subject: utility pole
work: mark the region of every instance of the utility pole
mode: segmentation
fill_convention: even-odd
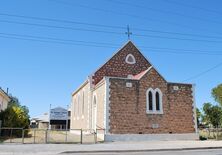
[[[67,110],[66,123],[66,140],[65,141],[67,142],[68,135],[67,131],[68,133],[68,116],[69,118],[68,114],[69,106],[67,104]]]
[[[50,105],[49,112],[48,117],[49,115],[49,129],[51,129],[51,103]]]

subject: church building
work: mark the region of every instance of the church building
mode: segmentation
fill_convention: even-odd
[[[97,70],[76,90],[72,93],[71,122],[71,129],[91,129],[92,131],[96,131],[96,129],[105,129],[105,140],[109,141],[122,140],[159,140],[194,139],[198,138],[197,133],[197,128],[195,102],[195,95],[194,85],[181,83],[168,82],[144,56],[134,44],[129,40],[125,45]]]

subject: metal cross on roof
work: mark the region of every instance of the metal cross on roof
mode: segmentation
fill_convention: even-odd
[[[127,34],[128,38],[129,41],[130,39],[130,35],[132,35],[132,31],[131,33],[130,30],[129,25],[127,25],[127,32],[124,33]]]

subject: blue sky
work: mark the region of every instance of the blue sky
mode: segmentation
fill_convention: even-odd
[[[19,98],[20,103],[29,107],[31,117],[48,111],[49,105],[66,107],[71,101],[71,93],[86,79],[88,75],[94,71],[118,50],[121,46],[127,42],[127,36],[124,34],[128,23],[133,34],[131,39],[149,60],[168,81],[181,82],[189,78],[205,71],[222,62],[222,35],[221,8],[222,2],[218,0],[193,0],[187,1],[183,0],[129,0],[127,1],[115,0],[30,0],[9,0],[1,2],[0,9],[0,57],[1,61],[0,70],[0,86],[4,89],[9,88],[10,93]],[[184,82],[196,84],[196,98],[197,106],[201,107],[204,102],[214,102],[211,96],[211,89],[221,82],[222,65],[203,75]],[[80,43],[75,41],[85,41]]]

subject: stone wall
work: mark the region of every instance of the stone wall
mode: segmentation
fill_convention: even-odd
[[[132,43],[133,42],[128,42],[124,47],[108,61],[100,68],[95,72],[93,76],[94,84],[96,84],[103,79],[104,76],[121,77],[127,77],[129,74],[134,75],[138,74],[151,66],[149,62],[144,57],[140,52]],[[132,54],[135,58],[136,62],[136,64],[127,64],[125,61],[126,57],[128,54]]]
[[[167,133],[195,133],[193,111],[193,106],[192,85],[178,84],[168,84],[158,73],[155,69],[151,69],[150,71],[139,80],[121,79],[114,78],[110,78],[110,134],[144,134]],[[158,88],[162,91],[163,95],[163,114],[146,114],[146,91],[150,88]],[[132,88],[126,87],[126,82],[132,83]],[[176,91],[173,90],[173,86],[178,86],[179,89]]]

